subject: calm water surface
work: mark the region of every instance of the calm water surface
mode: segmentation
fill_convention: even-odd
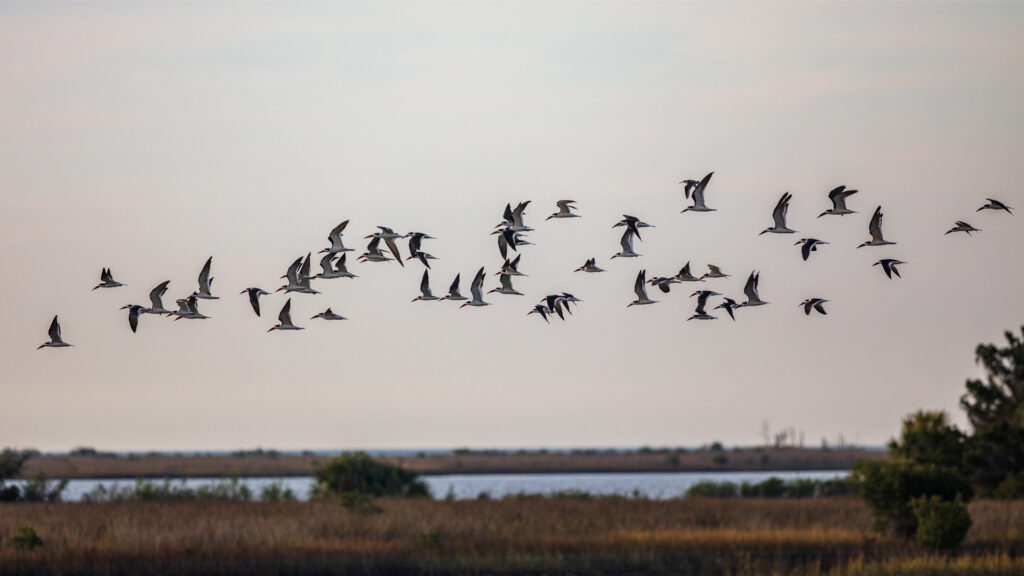
[[[689,487],[698,482],[707,481],[740,483],[745,482],[759,482],[773,476],[786,480],[797,479],[827,480],[846,477],[847,471],[775,471],[771,472],[725,472],[631,473],[533,474],[460,475],[427,476],[423,477],[435,498],[475,499],[483,494],[496,498],[522,493],[529,494],[549,494],[555,492],[576,490],[596,495],[640,496],[655,499],[668,499],[682,496]],[[240,483],[247,485],[257,500],[264,487],[277,483],[292,490],[299,499],[308,499],[314,481],[312,477],[273,478],[268,477],[240,478]],[[70,481],[63,495],[65,501],[81,501],[83,496],[102,485],[109,489],[113,487],[132,487],[135,480],[113,479],[83,479]],[[221,479],[186,479],[172,481],[173,485],[194,488],[226,482]]]

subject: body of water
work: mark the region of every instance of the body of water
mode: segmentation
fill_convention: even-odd
[[[841,478],[847,475],[847,471],[784,471],[758,472],[617,473],[533,474],[456,475],[423,476],[434,498],[476,499],[484,494],[493,498],[500,498],[521,493],[542,495],[556,492],[579,491],[595,495],[639,496],[654,499],[668,499],[682,496],[690,486],[702,481],[744,483],[757,483],[774,476],[786,480],[802,479],[825,480]],[[313,477],[254,477],[238,479],[241,484],[247,485],[256,499],[265,487],[275,484],[291,489],[298,499],[308,499],[314,483]],[[101,485],[108,489],[133,487],[136,481],[129,479],[78,479],[70,481],[63,494],[64,501],[77,502]],[[224,483],[225,479],[172,479],[172,485],[194,488]],[[154,485],[163,480],[153,480]]]

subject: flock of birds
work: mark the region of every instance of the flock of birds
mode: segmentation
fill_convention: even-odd
[[[379,231],[366,236],[370,241],[358,262],[396,262],[405,267],[397,241],[407,238],[409,255],[404,261],[417,260],[424,266],[418,295],[411,301],[462,301],[462,306],[483,307],[491,304],[484,299],[485,268],[478,269],[470,285],[470,299],[460,293],[460,274],[456,275],[445,296],[434,296],[430,286],[430,260],[437,259],[422,249],[424,241],[435,238],[423,232],[396,233],[391,227],[378,226]],[[344,246],[343,235],[350,221],[344,220],[328,234],[330,246],[319,251],[321,273],[311,275],[311,253],[295,259],[282,277],[286,282],[277,292],[308,294],[320,294],[310,284],[315,279],[357,278],[347,270],[347,253],[353,250]],[[486,292],[522,296],[513,286],[513,277],[524,276],[518,269],[520,260],[519,247],[530,244],[525,234],[533,230],[524,223],[524,215],[530,200],[513,207],[508,203],[494,231],[503,263],[498,273],[499,286]],[[198,288],[185,298],[176,300],[178,311],[165,309],[162,301],[171,281],[161,282],[149,292],[150,307],[131,303],[121,308],[128,311],[129,327],[135,333],[142,314],[174,316],[175,320],[209,318],[199,311],[198,301],[220,298],[212,294],[211,256],[203,266],[198,277]],[[698,298],[695,312],[687,320],[715,320],[707,309],[709,298],[722,296],[722,301],[711,310],[723,309],[735,321],[734,310],[768,304],[758,294],[759,272],[755,271],[748,276],[744,289],[745,301],[740,302],[711,290],[697,290],[690,295]],[[668,294],[673,284],[729,277],[719,266],[708,264],[708,272],[698,277],[693,274],[689,262],[674,276],[646,278],[646,270],[639,270],[634,286],[637,298],[626,307],[655,304],[646,291],[649,284]],[[562,292],[545,296],[526,315],[538,314],[546,323],[555,315],[564,321],[571,306],[582,301],[570,293]],[[641,228],[654,227],[634,216],[625,215],[612,228],[625,227],[620,240],[621,250],[610,258],[634,258],[642,256],[634,251],[634,238],[642,241]],[[693,202],[681,212],[711,212],[716,210],[706,205],[705,196],[712,172],[700,180],[682,180],[685,197]],[[790,234],[797,232],[787,226],[787,215],[792,195],[788,191],[780,199],[772,212],[773,224],[759,233]],[[833,207],[817,216],[856,214],[846,206],[847,200],[859,191],[840,186],[827,193]],[[895,245],[882,236],[883,213],[880,205],[874,211],[868,225],[870,239],[856,248]],[[291,318],[291,301],[290,297],[280,310],[277,323],[267,331],[302,330]],[[49,327],[49,340],[38,348],[57,348],[72,346],[63,340],[59,320],[55,315]],[[805,261],[829,242],[814,238],[803,238],[796,242]],[[545,219],[578,218],[574,200],[559,200],[558,209]],[[271,294],[258,287],[249,287],[239,293],[247,295],[254,314],[261,316],[260,298]],[[888,278],[900,277],[898,266],[906,263],[893,257],[875,261]],[[804,300],[800,305],[808,316],[814,311],[824,315],[826,299],[816,297]],[[92,289],[125,287],[115,279],[110,268],[102,268],[100,283]],[[1012,208],[990,197],[978,210],[1004,211],[1012,215]],[[963,221],[957,221],[947,233],[963,232],[968,235],[982,231]],[[593,256],[575,272],[604,273]],[[346,320],[329,308],[310,319]],[[517,253],[511,260],[509,251]]]

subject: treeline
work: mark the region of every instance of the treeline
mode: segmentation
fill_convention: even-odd
[[[860,483],[852,478],[843,478],[827,480],[796,479],[784,480],[776,477],[771,477],[761,482],[752,483],[746,482],[741,483],[704,481],[692,485],[685,493],[686,497],[719,498],[811,498],[845,496],[854,496],[859,493]]]

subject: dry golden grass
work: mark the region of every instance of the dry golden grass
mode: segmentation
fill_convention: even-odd
[[[871,517],[860,500],[843,498],[812,500],[701,500],[646,501],[615,498],[575,499],[520,498],[497,501],[380,500],[380,514],[353,514],[335,502],[283,503],[210,502],[83,504],[20,504],[0,507],[0,535],[9,536],[22,524],[35,527],[45,544],[34,552],[0,548],[0,573],[160,574],[169,573],[539,573],[625,573],[672,572],[704,574],[850,574],[862,572],[930,574],[947,564],[963,574],[1007,574],[1023,566],[1018,556],[1024,552],[1024,502],[976,502],[971,509],[975,522],[961,556],[952,565],[909,544],[870,533]]]
[[[750,470],[847,470],[858,460],[885,457],[884,453],[855,450],[784,449],[751,449],[723,451],[700,450],[687,452],[567,453],[488,453],[478,452],[397,457],[380,457],[381,461],[400,464],[410,470],[428,474],[475,473],[691,471],[706,470],[727,471]],[[328,459],[323,456],[263,453],[243,456],[222,455],[210,456],[138,455],[130,457],[80,456],[43,456],[31,459],[26,463],[24,474],[28,476],[40,473],[57,478],[132,478],[260,476],[290,476],[309,475]],[[714,463],[715,456],[725,456],[726,463]]]

